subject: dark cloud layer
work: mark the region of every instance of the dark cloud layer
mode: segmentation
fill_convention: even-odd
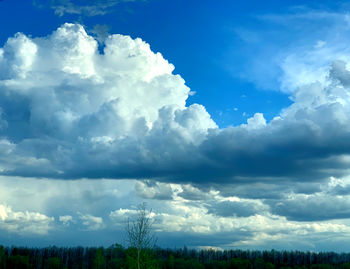
[[[350,77],[344,63],[338,61],[333,63],[326,85],[318,82],[297,89],[292,97],[294,103],[268,123],[260,113],[249,119],[247,124],[222,129],[218,129],[203,106],[196,104],[187,107],[185,103],[190,92],[181,77],[172,73],[174,67],[165,60],[159,53],[155,54],[149,49],[149,45],[140,40],[118,35],[107,37],[103,54],[99,54],[97,42],[86,34],[82,26],[66,24],[48,37],[32,39],[20,34],[8,40],[0,54],[1,81],[0,86],[1,130],[1,174],[8,175],[74,179],[81,178],[151,178],[173,182],[191,182],[199,184],[217,183],[288,182],[320,182],[332,176],[340,177],[346,174],[349,162],[346,157],[350,153],[349,112],[349,90],[346,82]]]
[[[271,212],[274,214],[284,216],[288,218],[286,219],[297,221],[321,221],[335,219],[346,219],[350,217],[350,212],[349,201],[347,198],[332,196],[321,194],[316,195],[306,196],[296,196],[292,198],[282,200],[275,202],[271,202]]]
[[[264,211],[262,206],[258,204],[253,202],[239,201],[223,201],[225,202],[220,202],[215,204],[210,208],[209,209],[209,213],[211,213],[219,216],[228,217],[232,216],[239,217],[248,217],[257,214],[261,213]]]

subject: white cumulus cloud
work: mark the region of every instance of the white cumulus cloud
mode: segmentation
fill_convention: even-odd
[[[140,39],[132,39],[128,36],[116,35],[109,35],[104,42],[105,47],[102,55],[97,49],[97,41],[86,33],[83,27],[77,24],[65,24],[49,36],[41,38],[31,38],[20,33],[9,39],[1,50],[0,67],[0,85],[2,125],[0,132],[4,143],[12,147],[1,154],[0,158],[15,159],[16,167],[13,162],[4,160],[2,169],[11,174],[31,175],[38,171],[44,175],[58,177],[77,177],[87,175],[83,170],[98,166],[107,171],[138,163],[142,166],[155,161],[153,152],[157,151],[158,158],[168,157],[171,151],[189,144],[198,144],[205,139],[209,129],[218,128],[203,106],[196,104],[186,107],[186,100],[191,92],[181,77],[173,74],[174,66],[164,59],[160,53],[152,53],[149,45]],[[101,174],[100,170],[89,174]],[[122,173],[114,177],[122,177]]]
[[[104,223],[102,218],[88,214],[83,214],[79,212],[78,215],[82,223],[82,227],[89,231],[93,231],[102,229],[104,227]]]
[[[42,235],[46,234],[53,228],[52,225],[54,219],[53,217],[49,217],[45,215],[38,212],[24,211],[26,212],[12,210],[12,208],[4,204],[0,204],[0,229],[8,233],[25,234],[35,234]]]

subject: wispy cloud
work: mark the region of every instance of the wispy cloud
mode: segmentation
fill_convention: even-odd
[[[97,0],[93,1],[85,0],[77,1],[79,0],[50,0],[48,1],[34,0],[34,4],[38,6],[48,6],[54,10],[55,14],[59,16],[63,16],[69,14],[81,15],[86,16],[95,16],[104,15],[112,11],[114,7],[121,3],[126,2],[132,2],[138,0]]]
[[[300,6],[293,8],[287,9],[283,12],[257,15],[251,17],[251,20],[255,22],[247,26],[243,25],[233,27],[233,31],[238,39],[245,43],[247,50],[241,52],[245,57],[246,65],[240,70],[231,70],[233,74],[247,80],[254,82],[257,87],[270,90],[282,91],[289,94],[302,85],[319,80],[325,81],[325,77],[329,67],[334,60],[341,60],[348,61],[349,50],[346,45],[349,41],[350,24],[349,23],[349,14],[344,12],[345,8],[337,11],[320,8],[312,9],[308,7]]]

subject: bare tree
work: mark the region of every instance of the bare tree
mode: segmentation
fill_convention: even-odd
[[[147,204],[143,203],[138,206],[137,215],[133,220],[128,219],[127,227],[126,228],[129,246],[135,248],[137,252],[137,268],[140,269],[140,260],[141,252],[146,249],[150,249],[154,247],[156,242],[156,238],[154,234],[152,226],[153,226],[153,221],[150,216],[152,211],[146,211],[146,205]]]

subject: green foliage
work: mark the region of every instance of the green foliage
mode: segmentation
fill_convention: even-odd
[[[107,267],[108,269],[121,268],[126,268],[127,264],[125,255],[125,251],[122,245],[118,244],[115,244],[115,245],[111,247],[108,249],[110,252],[110,257],[108,261],[107,259]]]
[[[251,265],[250,261],[246,259],[236,258],[230,260],[225,268],[226,269],[249,269]],[[267,268],[265,269],[269,269],[271,268]]]
[[[166,269],[175,269],[175,259],[173,254],[169,255],[169,256],[166,261],[165,264]]]
[[[144,249],[139,252],[140,269],[156,269],[160,268],[160,262],[157,258],[154,251],[150,249]],[[137,260],[138,252],[139,250],[135,248],[130,248],[126,250],[126,258],[127,268],[134,269],[138,268],[138,264]]]
[[[175,250],[158,248],[154,249],[147,248],[139,249],[134,247],[126,248],[118,244],[105,248],[85,248],[81,247],[65,248],[50,247],[46,248],[30,248],[4,247],[0,246],[0,269],[113,269],[117,268],[124,269],[276,269],[350,269],[350,254],[344,253],[340,254],[329,252],[314,253],[295,251],[289,252],[285,251],[281,252],[273,250],[269,251],[229,250],[225,251],[207,250],[195,250],[186,248]]]
[[[264,269],[275,269],[275,265],[270,262],[266,262],[268,263],[265,263]]]
[[[5,251],[3,246],[0,246],[0,269],[4,269],[6,265],[6,260]]]
[[[107,267],[108,269],[121,268],[127,268],[126,266],[126,262],[124,258],[111,258],[111,259],[108,263]]]
[[[102,248],[98,248],[100,249],[97,249],[94,260],[93,261],[93,269],[101,269],[105,267],[105,260],[103,254]]]
[[[340,265],[340,269],[350,269],[350,263],[344,263]]]
[[[209,262],[205,264],[205,268],[208,269],[223,269],[230,268],[226,266],[228,266],[228,262],[226,261],[222,261],[213,260],[209,261]]]
[[[56,257],[51,257],[47,259],[46,258],[45,264],[47,269],[60,269],[62,268],[62,264],[60,259]]]
[[[315,264],[311,266],[311,269],[333,269],[333,267],[331,265],[327,264]]]
[[[7,261],[7,268],[16,269],[27,269],[31,268],[29,261],[29,256],[15,255],[14,256],[10,256]]]
[[[308,267],[304,266],[295,266],[294,269],[310,269]]]
[[[255,269],[274,269],[275,267],[275,265],[269,262],[265,262],[263,259],[259,259],[255,260],[253,264]]]
[[[179,269],[185,269],[189,268],[196,269],[203,269],[205,268],[203,264],[194,259],[190,259],[178,258],[174,260],[174,268]]]

